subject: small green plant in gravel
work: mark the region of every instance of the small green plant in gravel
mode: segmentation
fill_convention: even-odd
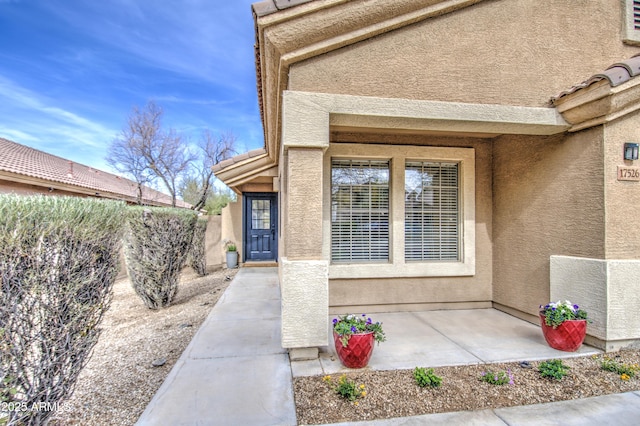
[[[332,377],[329,375],[323,377],[323,381],[338,394],[342,397],[352,402],[356,405],[358,405],[357,398],[364,398],[367,394],[364,384],[357,385],[355,381],[348,379],[344,373],[338,379],[337,383],[334,383]]]
[[[567,374],[570,367],[562,363],[562,361],[558,359],[553,360],[541,362],[538,369],[542,377],[551,379],[560,380]]]
[[[416,367],[413,372],[414,378],[418,386],[423,387],[430,387],[435,388],[439,387],[442,383],[442,378],[434,374],[433,368],[427,369],[420,367]]]
[[[613,372],[621,376],[621,379],[626,381],[635,376],[636,372],[640,370],[640,368],[637,364],[631,365],[620,363],[610,358],[605,356],[601,362],[601,369],[607,371]]]
[[[501,371],[495,372],[489,371],[485,372],[481,375],[480,380],[494,385],[501,385],[508,384],[513,385],[514,383],[513,376],[510,370],[506,371]]]

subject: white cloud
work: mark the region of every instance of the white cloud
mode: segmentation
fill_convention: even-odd
[[[110,141],[115,135],[117,131],[100,123],[84,117],[55,105],[56,101],[45,97],[22,87],[10,80],[0,76],[0,114],[3,118],[3,125],[0,131],[17,142],[22,143],[41,141],[56,141],[62,144],[70,144],[80,149],[93,148],[103,148],[106,141]]]
[[[209,81],[242,88],[237,82],[238,74],[253,74],[253,26],[250,5],[254,0],[227,2],[204,0],[180,1],[149,1],[89,2],[59,1],[51,0],[46,3],[52,13],[56,14],[70,25],[105,44],[127,52],[140,60],[158,67]]]

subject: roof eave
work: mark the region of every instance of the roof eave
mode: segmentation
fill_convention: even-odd
[[[277,164],[280,149],[282,93],[288,89],[288,78],[289,68],[294,64],[424,20],[455,11],[475,4],[485,0],[433,0],[429,2],[422,0],[395,0],[392,5],[382,0],[376,0],[369,2],[352,2],[348,0],[317,0],[313,1],[277,0],[268,0],[253,5],[254,18],[256,31],[256,69],[259,104],[265,137],[265,149]],[[318,19],[308,26],[300,25],[301,19],[312,20],[306,17],[323,11],[330,15],[330,20],[322,22]],[[388,11],[396,13],[377,14],[376,3],[393,8]],[[359,19],[345,19],[350,13]],[[290,6],[285,8],[277,8],[285,3]],[[330,32],[326,31],[327,26],[331,28]]]

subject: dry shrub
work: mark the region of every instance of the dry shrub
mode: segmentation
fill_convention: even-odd
[[[206,276],[206,274],[205,238],[208,221],[203,218],[198,218],[194,230],[193,238],[188,257],[187,264],[200,276]]]
[[[153,309],[169,306],[177,293],[180,273],[185,263],[192,239],[197,218],[196,213],[190,210],[170,208],[155,208],[134,206],[128,209],[127,216],[128,227],[125,238],[125,256],[130,280],[135,291],[140,297],[148,308]]]
[[[63,399],[70,396],[79,373],[87,361],[99,335],[99,323],[110,302],[110,293],[118,271],[118,254],[121,243],[121,232],[125,206],[120,202],[66,197],[24,196],[0,194],[0,272],[1,276],[0,305],[0,400],[4,408],[0,416],[0,423],[37,425],[44,424]]]

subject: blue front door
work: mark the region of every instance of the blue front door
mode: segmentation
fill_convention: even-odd
[[[245,243],[246,261],[273,261],[277,259],[277,201],[276,194],[272,193],[253,193],[251,194],[245,194]]]

